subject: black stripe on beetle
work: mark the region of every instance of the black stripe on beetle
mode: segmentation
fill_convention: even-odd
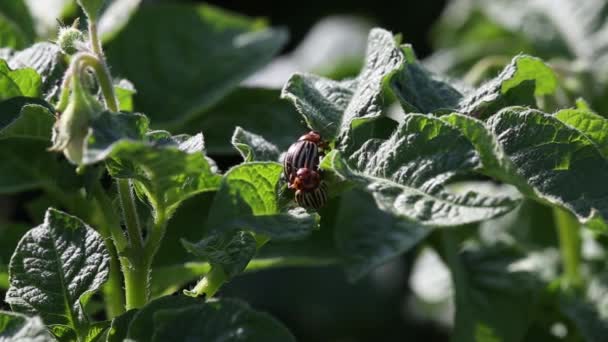
[[[319,163],[319,152],[317,144],[313,142],[305,140],[300,140],[290,146],[284,158],[284,173],[287,181],[291,183],[295,177],[298,169],[305,168],[313,170],[317,170]]]
[[[307,209],[311,209],[318,210],[326,204],[327,200],[327,192],[328,192],[326,184],[323,182],[321,182],[318,187],[311,191],[306,191],[300,190],[296,191],[295,198],[296,203],[302,207]]]

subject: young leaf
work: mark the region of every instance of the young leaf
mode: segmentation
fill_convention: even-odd
[[[0,311],[0,341],[7,342],[16,342],[20,341],[29,342],[52,342],[56,340],[51,336],[40,318],[41,317],[30,317],[12,312]]]
[[[165,4],[141,5],[128,24],[107,44],[107,54],[110,64],[116,73],[131,80],[139,90],[134,99],[135,108],[148,114],[156,125],[180,125],[209,108],[238,86],[241,81],[265,64],[280,50],[287,38],[286,32],[279,29],[266,29],[262,21],[237,16],[208,5]],[[165,24],[160,26],[155,24],[160,20]]]
[[[148,129],[149,121],[144,115],[136,113],[113,113],[105,111],[92,120],[90,130],[84,146],[83,159],[83,164],[93,164],[107,158],[112,152],[115,146],[124,141],[139,141],[143,140]]]
[[[534,57],[524,55],[520,55],[513,58],[510,64],[508,64],[498,76],[484,84],[476,90],[463,98],[458,105],[457,111],[480,118],[484,118],[494,113],[499,109],[511,105],[527,105],[534,106],[536,103],[534,96],[539,96],[552,94],[555,90],[557,85],[556,77],[552,70],[539,59]]]
[[[119,178],[130,178],[135,180],[139,190],[143,192],[153,206],[158,210],[165,210],[168,216],[174,212],[183,200],[202,192],[217,190],[221,177],[215,172],[204,153],[204,144],[203,137],[200,133],[192,137],[163,135],[164,137],[150,143],[134,141],[123,141],[113,144],[108,169],[113,176]]]
[[[504,106],[513,105],[536,105],[535,96],[547,95],[554,92],[557,84],[556,78],[551,69],[538,58],[522,55],[515,56],[510,64],[496,77],[475,90],[461,93],[448,83],[439,79],[428,71],[416,61],[413,51],[410,46],[403,46],[404,52],[407,57],[407,62],[402,71],[396,74],[391,81],[391,87],[406,110],[415,111],[426,113],[441,110],[455,110],[461,113],[481,118],[485,118]]]
[[[273,239],[289,240],[301,238],[311,233],[316,219],[301,208],[289,210],[281,210],[277,198],[277,190],[283,169],[280,164],[271,162],[255,162],[242,164],[233,168],[225,174],[211,209],[207,224],[209,228],[218,231],[237,229],[248,229]]]
[[[344,193],[336,220],[335,237],[338,248],[344,256],[347,274],[351,280],[357,280],[370,271],[391,259],[409,250],[417,245],[430,233],[431,229],[406,219],[393,216],[377,208],[371,195],[359,190],[354,190]]]
[[[32,68],[41,76],[42,82],[42,92],[45,96],[49,95],[58,90],[60,82],[67,67],[61,49],[56,44],[47,42],[39,42],[21,51],[16,52],[8,61],[9,66],[14,69],[23,68]]]
[[[346,139],[345,135],[356,120],[365,120],[379,117],[382,110],[382,88],[387,78],[402,68],[404,60],[404,56],[395,39],[391,33],[381,29],[374,29],[369,33],[366,61],[361,73],[355,80],[343,81],[335,81],[309,74],[294,74],[286,84],[283,90],[282,97],[292,101],[295,107],[303,117],[310,129],[317,131],[326,139],[333,140],[340,136],[344,136],[341,140]]]
[[[265,140],[262,136],[249,132],[238,126],[237,126],[232,137],[232,145],[238,150],[245,162],[256,161],[276,161],[279,159],[280,151],[275,145]]]
[[[588,110],[572,109],[565,109],[555,113],[555,117],[566,124],[575,128],[596,144],[596,145],[603,157],[608,159],[608,121],[603,117]]]
[[[447,82],[427,70],[422,64],[417,61],[414,51],[411,45],[406,44],[401,47],[405,57],[405,65],[401,71],[397,73],[390,80],[391,88],[402,105],[407,112],[411,111],[415,112],[428,113],[441,109],[452,108],[456,107],[462,98],[462,93]]]
[[[11,260],[10,267],[10,287],[6,295],[6,301],[15,312],[40,315],[47,325],[62,325],[73,329],[77,336],[84,336],[88,329],[89,323],[82,306],[93,292],[97,291],[107,279],[109,270],[109,257],[103,240],[98,233],[77,218],[51,208],[47,212],[43,224],[30,230],[19,243]]]
[[[240,231],[232,231],[221,234],[213,234],[196,243],[191,243],[185,240],[182,240],[183,247],[191,253],[208,261],[214,266],[221,266],[225,274],[228,278],[232,278],[243,271],[256,252],[256,241],[251,233]]]
[[[166,131],[154,131],[147,135],[148,119],[140,114],[102,112],[94,119],[84,147],[83,164],[91,164],[105,160],[111,175],[118,178],[129,178],[137,181],[138,188],[156,209],[166,210],[167,215],[171,215],[182,201],[198,193],[215,190],[219,186],[220,176],[216,174],[205,154],[204,138],[200,133],[192,137],[184,136],[172,136]]]
[[[35,98],[41,96],[41,87],[42,81],[40,75],[33,69],[29,68],[11,69],[5,60],[0,60],[0,100],[6,100],[15,97],[22,96]]]
[[[182,341],[191,340],[214,341],[228,339],[238,341],[253,341],[284,342],[295,341],[294,337],[285,326],[267,314],[253,310],[246,304],[236,299],[221,299],[207,302],[201,305],[194,305],[177,309],[167,310],[160,310],[154,314],[154,334],[151,341]]]
[[[137,92],[132,83],[127,80],[123,79],[117,84],[115,84],[114,88],[115,94],[119,103],[119,110],[122,111],[131,112],[134,110],[133,105],[133,97]]]
[[[335,171],[341,176],[372,193],[380,209],[397,216],[404,217],[424,225],[437,226],[450,226],[480,221],[501,215],[513,209],[520,201],[504,196],[488,196],[470,191],[463,194],[458,194],[445,189],[445,183],[456,175],[469,173],[480,166],[479,156],[469,141],[455,129],[433,116],[416,114],[410,114],[388,140],[372,139],[367,142],[346,160],[338,152],[330,157]]]

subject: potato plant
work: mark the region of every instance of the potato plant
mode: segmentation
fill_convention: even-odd
[[[577,37],[560,37],[563,26],[541,2],[528,10],[554,31],[555,44],[530,43],[541,39],[534,30],[520,31],[501,16],[519,4],[476,1],[457,23],[451,13],[465,2],[453,1],[438,26],[437,53],[423,62],[400,36],[381,28],[370,29],[362,65],[354,77],[337,79],[306,72],[293,73],[281,89],[258,87],[249,78],[274,58],[287,41],[287,31],[207,5],[141,4],[137,1],[78,0],[81,20],[61,28],[53,41],[39,41],[51,26],[38,16],[34,19],[22,0],[0,3],[0,106],[0,195],[37,191],[41,194],[27,205],[28,214],[40,224],[33,228],[18,222],[0,221],[0,287],[6,290],[5,302],[12,310],[0,312],[0,341],[294,341],[293,335],[282,322],[240,300],[222,296],[222,286],[244,273],[277,267],[339,265],[353,283],[403,253],[432,249],[451,271],[454,309],[453,341],[603,341],[608,334],[608,287],[604,249],[608,224],[608,122],[605,116],[606,83],[602,76],[604,51],[598,46],[601,18],[593,17]],[[283,153],[304,133],[315,131],[328,143],[317,167],[328,197],[319,210],[300,208],[284,174]],[[243,162],[222,170],[210,156],[239,153]],[[482,50],[466,44],[486,44],[496,48],[492,57]],[[600,14],[600,4],[589,0],[583,9]],[[585,244],[593,244],[602,253],[583,253]],[[559,6],[578,6],[576,1],[562,0]],[[576,69],[582,60],[590,63],[587,69]],[[53,20],[62,11],[48,11]]]

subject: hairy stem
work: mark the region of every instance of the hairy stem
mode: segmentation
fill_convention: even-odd
[[[117,179],[117,187],[125,225],[127,229],[128,243],[119,237],[118,231],[113,235],[115,244],[119,253],[128,249],[128,253],[124,257],[120,257],[121,267],[124,275],[126,304],[127,309],[139,308],[147,303],[149,296],[149,284],[150,264],[145,255],[142,232],[136,208],[135,199],[132,192],[130,180],[124,179]],[[111,76],[105,62],[100,42],[98,38],[96,25],[94,21],[89,18],[89,33],[93,54],[87,53],[80,53],[73,57],[71,69],[75,72],[82,67],[88,67],[92,68],[96,76],[104,98],[106,108],[114,112],[118,111],[118,102],[115,94]]]
[[[578,289],[582,286],[583,282],[580,271],[581,251],[580,226],[578,220],[569,212],[561,208],[554,208],[553,214],[559,239],[560,249],[562,260],[564,274],[563,275],[564,284],[566,288],[574,289]]]
[[[132,192],[130,180],[126,179],[117,179],[117,188],[123,213],[124,221],[128,232],[130,247],[135,251],[142,251],[143,247],[143,243],[142,232],[136,208],[135,199]]]
[[[88,24],[88,29],[89,37],[91,45],[91,48],[94,53],[101,58],[103,57],[103,52],[101,47],[101,43],[99,38],[98,35],[97,25],[95,21],[90,19],[89,17]]]
[[[159,248],[166,231],[167,219],[166,213],[164,208],[158,208],[155,210],[154,225],[152,231],[151,231],[147,240],[145,243],[145,253],[146,259],[150,265],[151,264]]]
[[[119,220],[115,214],[114,209],[110,200],[101,186],[98,181],[93,187],[92,193],[97,205],[96,211],[100,212],[99,222],[100,230],[106,244],[106,247],[110,255],[110,273],[108,281],[104,286],[104,293],[108,318],[117,316],[123,313],[125,309],[125,299],[122,290],[122,283],[121,266],[117,251],[123,252],[127,245],[127,241],[121,228]],[[114,246],[110,241],[110,236],[114,242]]]
[[[110,272],[108,280],[106,284],[104,284],[103,291],[106,304],[106,314],[108,319],[118,316],[125,312],[125,298],[122,289],[122,283],[121,266],[115,249],[110,240],[104,239],[106,247],[110,255]]]
[[[129,264],[126,268],[123,262],[123,270],[125,281],[126,305],[126,309],[129,310],[142,307],[146,304],[149,298],[149,282],[150,270],[143,259],[129,258]]]

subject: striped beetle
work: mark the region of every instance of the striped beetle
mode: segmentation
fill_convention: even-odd
[[[323,149],[327,146],[322,140],[320,135],[316,132],[312,131],[298,138],[298,141],[291,145],[288,150],[283,161],[284,167],[284,176],[290,185],[295,180],[297,171],[302,168],[316,171],[318,168],[320,156],[319,149]]]
[[[289,183],[289,188],[296,190],[295,197],[296,203],[302,207],[317,210],[324,206],[327,200],[327,186],[321,179],[319,172],[306,168],[298,169],[294,178],[293,177],[293,182]]]
[[[325,182],[321,181],[318,187],[311,191],[296,191],[295,198],[296,203],[304,208],[308,208],[318,210],[326,204],[327,200],[327,186]]]

